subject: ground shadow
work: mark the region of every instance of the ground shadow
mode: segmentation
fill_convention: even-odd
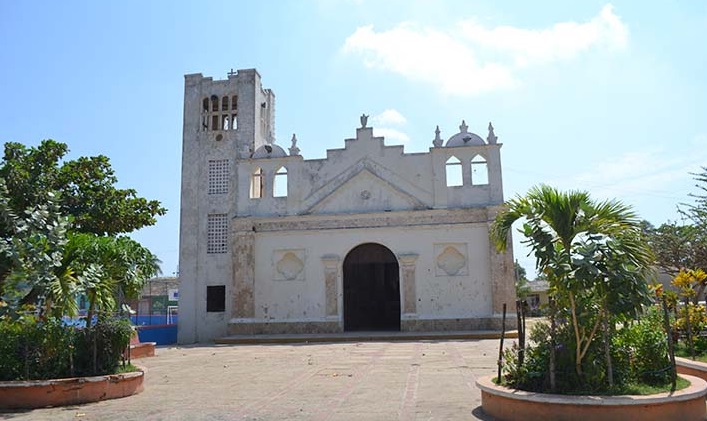
[[[499,419],[489,415],[484,412],[481,406],[477,406],[479,407],[474,408],[471,413],[474,417],[476,419],[484,421],[503,421]]]

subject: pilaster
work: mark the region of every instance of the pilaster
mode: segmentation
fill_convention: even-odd
[[[252,231],[236,231],[234,236],[233,259],[234,289],[233,316],[236,318],[250,318],[254,317],[254,280],[255,258],[254,253],[255,233]]]
[[[402,312],[404,316],[415,315],[417,311],[416,308],[417,297],[416,292],[416,263],[419,256],[416,254],[402,254],[397,256],[400,264],[401,276],[401,284],[403,303],[403,307]]]
[[[326,315],[327,317],[338,316],[338,278],[340,257],[338,255],[328,254],[321,258],[324,269],[325,289],[325,301]]]

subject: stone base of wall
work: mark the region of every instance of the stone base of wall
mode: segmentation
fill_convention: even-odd
[[[450,331],[475,331],[484,330],[501,331],[502,318],[498,317],[481,317],[479,318],[464,318],[442,319],[405,319],[401,320],[401,331],[408,332],[427,332]],[[506,318],[506,330],[512,330],[516,328],[516,323],[515,319]]]
[[[286,334],[316,334],[339,333],[344,332],[342,323],[338,321],[274,322],[267,322],[245,320],[241,321],[230,321],[228,331],[228,335]],[[401,330],[403,332],[438,332],[461,331],[501,331],[502,318],[494,317],[440,319],[401,319]],[[506,318],[506,331],[516,329],[516,319]]]
[[[280,334],[312,334],[335,333],[343,332],[343,326],[337,321],[321,321],[299,322],[256,322],[246,321],[244,322],[230,322],[228,330],[230,335]]]

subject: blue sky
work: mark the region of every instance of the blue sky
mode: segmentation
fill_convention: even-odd
[[[618,198],[634,206],[641,216],[655,224],[677,218],[676,203],[688,201],[688,193],[695,192],[690,174],[707,162],[707,2],[563,1],[306,1],[214,1],[182,3],[174,1],[50,2],[0,0],[0,140],[35,145],[47,137],[69,144],[71,157],[101,154],[109,156],[122,186],[136,188],[141,196],[160,200],[170,211],[154,225],[132,235],[162,259],[164,275],[177,271],[183,75],[196,72],[222,80],[230,69],[258,68],[265,86],[276,92],[276,139],[285,146],[294,132],[305,159],[324,157],[326,149],[342,147],[344,138],[354,137],[360,113],[371,114],[374,130],[390,144],[405,144],[408,153],[428,150],[438,124],[445,139],[457,132],[461,119],[485,139],[488,122],[492,121],[503,147],[504,191],[507,199],[538,183],[589,190],[595,198]],[[515,257],[530,271],[535,263],[519,249]]]

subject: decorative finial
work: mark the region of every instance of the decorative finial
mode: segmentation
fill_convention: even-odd
[[[300,152],[300,150],[297,146],[297,139],[295,134],[293,133],[291,140],[292,143],[290,149],[289,147],[290,156],[298,156]]]
[[[488,129],[489,133],[487,139],[488,144],[496,144],[497,142],[498,137],[496,136],[494,132],[494,128],[491,122],[489,122]]]
[[[370,116],[363,114],[362,114],[360,118],[361,128],[365,128],[367,127],[368,117]]]
[[[468,127],[464,120],[462,120],[462,122],[460,126],[459,127],[461,133],[467,133],[468,129]]]
[[[443,143],[443,141],[440,136],[440,132],[441,134],[438,124],[436,127],[435,134],[435,138],[433,141],[434,148],[435,147],[441,147]]]

